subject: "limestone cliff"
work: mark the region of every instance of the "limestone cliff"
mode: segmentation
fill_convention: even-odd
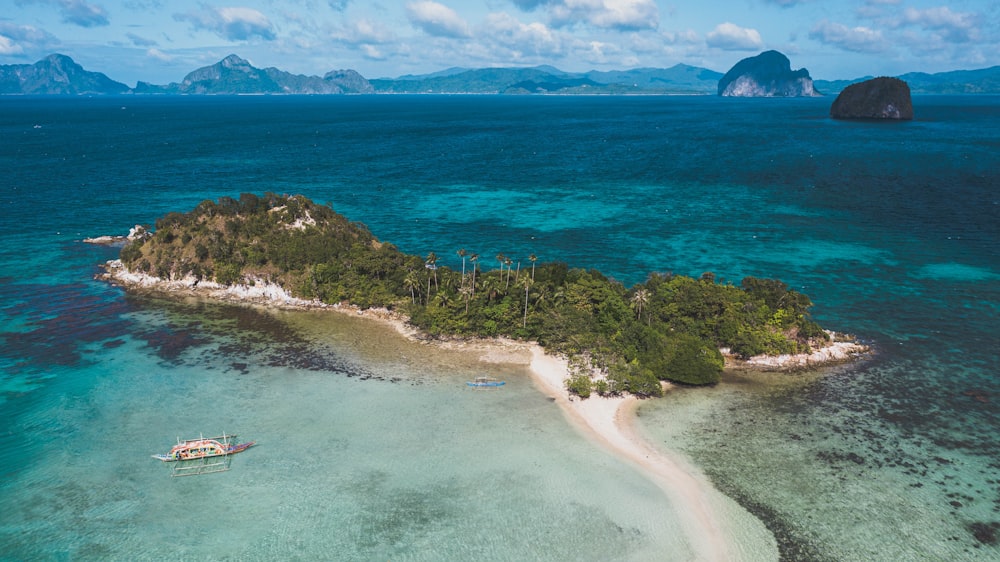
[[[796,97],[821,95],[814,89],[812,79],[805,68],[792,71],[789,59],[783,54],[774,50],[764,52],[759,55],[741,60],[723,76],[718,85],[718,95],[730,97]]]

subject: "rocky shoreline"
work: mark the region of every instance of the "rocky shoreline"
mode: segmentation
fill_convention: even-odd
[[[799,371],[819,366],[846,363],[862,359],[871,354],[872,350],[870,346],[860,343],[852,336],[827,330],[830,337],[830,344],[807,353],[797,354],[786,354],[774,356],[768,355],[757,355],[744,360],[724,352],[725,368],[759,371]]]
[[[129,234],[124,236],[116,235],[105,235],[94,237],[89,237],[82,240],[84,243],[113,246],[116,245],[123,245],[128,242],[136,239],[148,237],[150,235],[144,226],[136,225],[130,229]]]
[[[308,300],[295,297],[281,286],[260,278],[250,278],[248,283],[225,285],[188,276],[180,279],[163,279],[143,273],[128,270],[120,260],[110,260],[104,266],[105,271],[97,277],[133,291],[206,298],[228,302],[269,306],[287,309],[322,309],[374,318],[392,325],[398,332],[412,339],[422,339],[420,331],[409,324],[406,316],[386,309],[365,309],[349,304],[327,304],[317,300]],[[854,340],[851,336],[829,331],[831,344],[808,353],[776,356],[760,355],[743,360],[722,349],[726,368],[756,371],[796,371],[827,365],[856,361],[871,353],[871,348]],[[511,340],[500,339],[491,341],[504,341],[510,344],[522,344]],[[456,344],[445,339],[445,346]],[[462,339],[462,345],[470,345],[469,341]]]

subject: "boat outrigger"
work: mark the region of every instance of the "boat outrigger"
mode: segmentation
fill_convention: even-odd
[[[500,381],[490,377],[485,376],[475,377],[474,381],[467,381],[466,385],[473,387],[481,388],[492,387],[499,387],[505,385],[505,381]]]
[[[222,436],[206,438],[202,436],[196,438],[181,440],[166,454],[153,454],[152,458],[169,463],[174,463],[172,476],[183,476],[219,472],[229,470],[232,455],[243,451],[255,445],[255,441],[240,443],[236,442],[236,435],[228,435],[224,433]]]

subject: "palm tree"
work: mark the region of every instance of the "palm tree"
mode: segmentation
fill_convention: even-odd
[[[636,289],[636,291],[631,300],[633,305],[637,310],[637,319],[641,319],[643,307],[648,303],[649,298],[649,294],[647,290],[643,288]]]
[[[449,308],[453,300],[446,290],[446,292],[438,292],[435,297],[435,302],[439,307],[444,308]]]
[[[472,291],[472,297],[476,296],[475,295],[476,279],[477,264],[479,255],[474,252],[470,257],[470,261],[472,262],[473,266],[472,283],[471,281]]]
[[[483,290],[486,292],[488,303],[492,303],[493,299],[499,296],[500,292],[501,278],[489,275],[485,275],[483,282]]]
[[[403,287],[410,290],[411,296],[411,303],[415,304],[415,295],[414,290],[420,286],[420,281],[415,271],[411,269],[404,278],[403,283]]]
[[[436,272],[436,262],[438,258],[434,252],[430,252],[425,259],[425,264],[426,268],[431,270],[433,277],[436,289],[439,289],[438,282]],[[428,282],[428,296],[430,291],[430,276]]]
[[[462,259],[462,283],[464,286],[465,278],[465,267],[467,251],[463,248],[456,252]]]
[[[539,287],[533,287],[535,296],[535,299],[534,303],[536,310],[540,310],[546,307],[550,302],[548,291],[545,285],[539,283]]]
[[[455,277],[455,272],[449,271],[444,271],[440,277],[440,283],[442,287],[437,290],[449,291],[454,292],[456,291],[456,281],[458,281]]]
[[[566,295],[564,289],[555,290],[551,296],[551,300],[554,305],[559,305],[563,304],[566,300]]]
[[[531,279],[534,280],[535,267],[535,263],[538,259],[536,255],[532,253],[533,254],[530,254],[528,259],[532,262],[532,270]]]
[[[470,313],[469,312],[469,304],[472,293],[472,287],[463,286],[459,289],[459,293],[465,298],[466,306],[466,314]]]
[[[525,295],[524,314],[523,319],[522,328],[526,328],[526,321],[528,310],[528,298],[529,290],[534,283],[532,279],[527,277],[521,282],[524,286],[525,291]]]
[[[507,273],[505,285],[505,291],[509,288],[511,267],[513,262],[511,258],[505,256],[504,263],[507,267]]]
[[[497,254],[496,258],[500,264],[501,279],[503,277],[503,273],[504,265],[506,258],[506,256],[502,253],[498,253],[500,254]]]

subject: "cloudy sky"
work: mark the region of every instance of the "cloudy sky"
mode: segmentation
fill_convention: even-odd
[[[89,70],[100,71],[131,86],[138,80],[161,84],[181,80],[186,73],[235,52],[259,67],[273,66],[296,73],[323,75],[328,70],[350,68],[369,78],[428,73],[451,67],[526,66],[549,64],[568,71],[663,67],[684,63],[724,72],[740,60],[768,49],[779,49],[791,59],[793,68],[806,67],[814,78],[828,79],[981,68],[1000,64],[1000,2],[993,0],[732,0],[719,2],[679,0],[2,0],[0,15],[0,64],[32,63],[53,52],[69,55]]]

